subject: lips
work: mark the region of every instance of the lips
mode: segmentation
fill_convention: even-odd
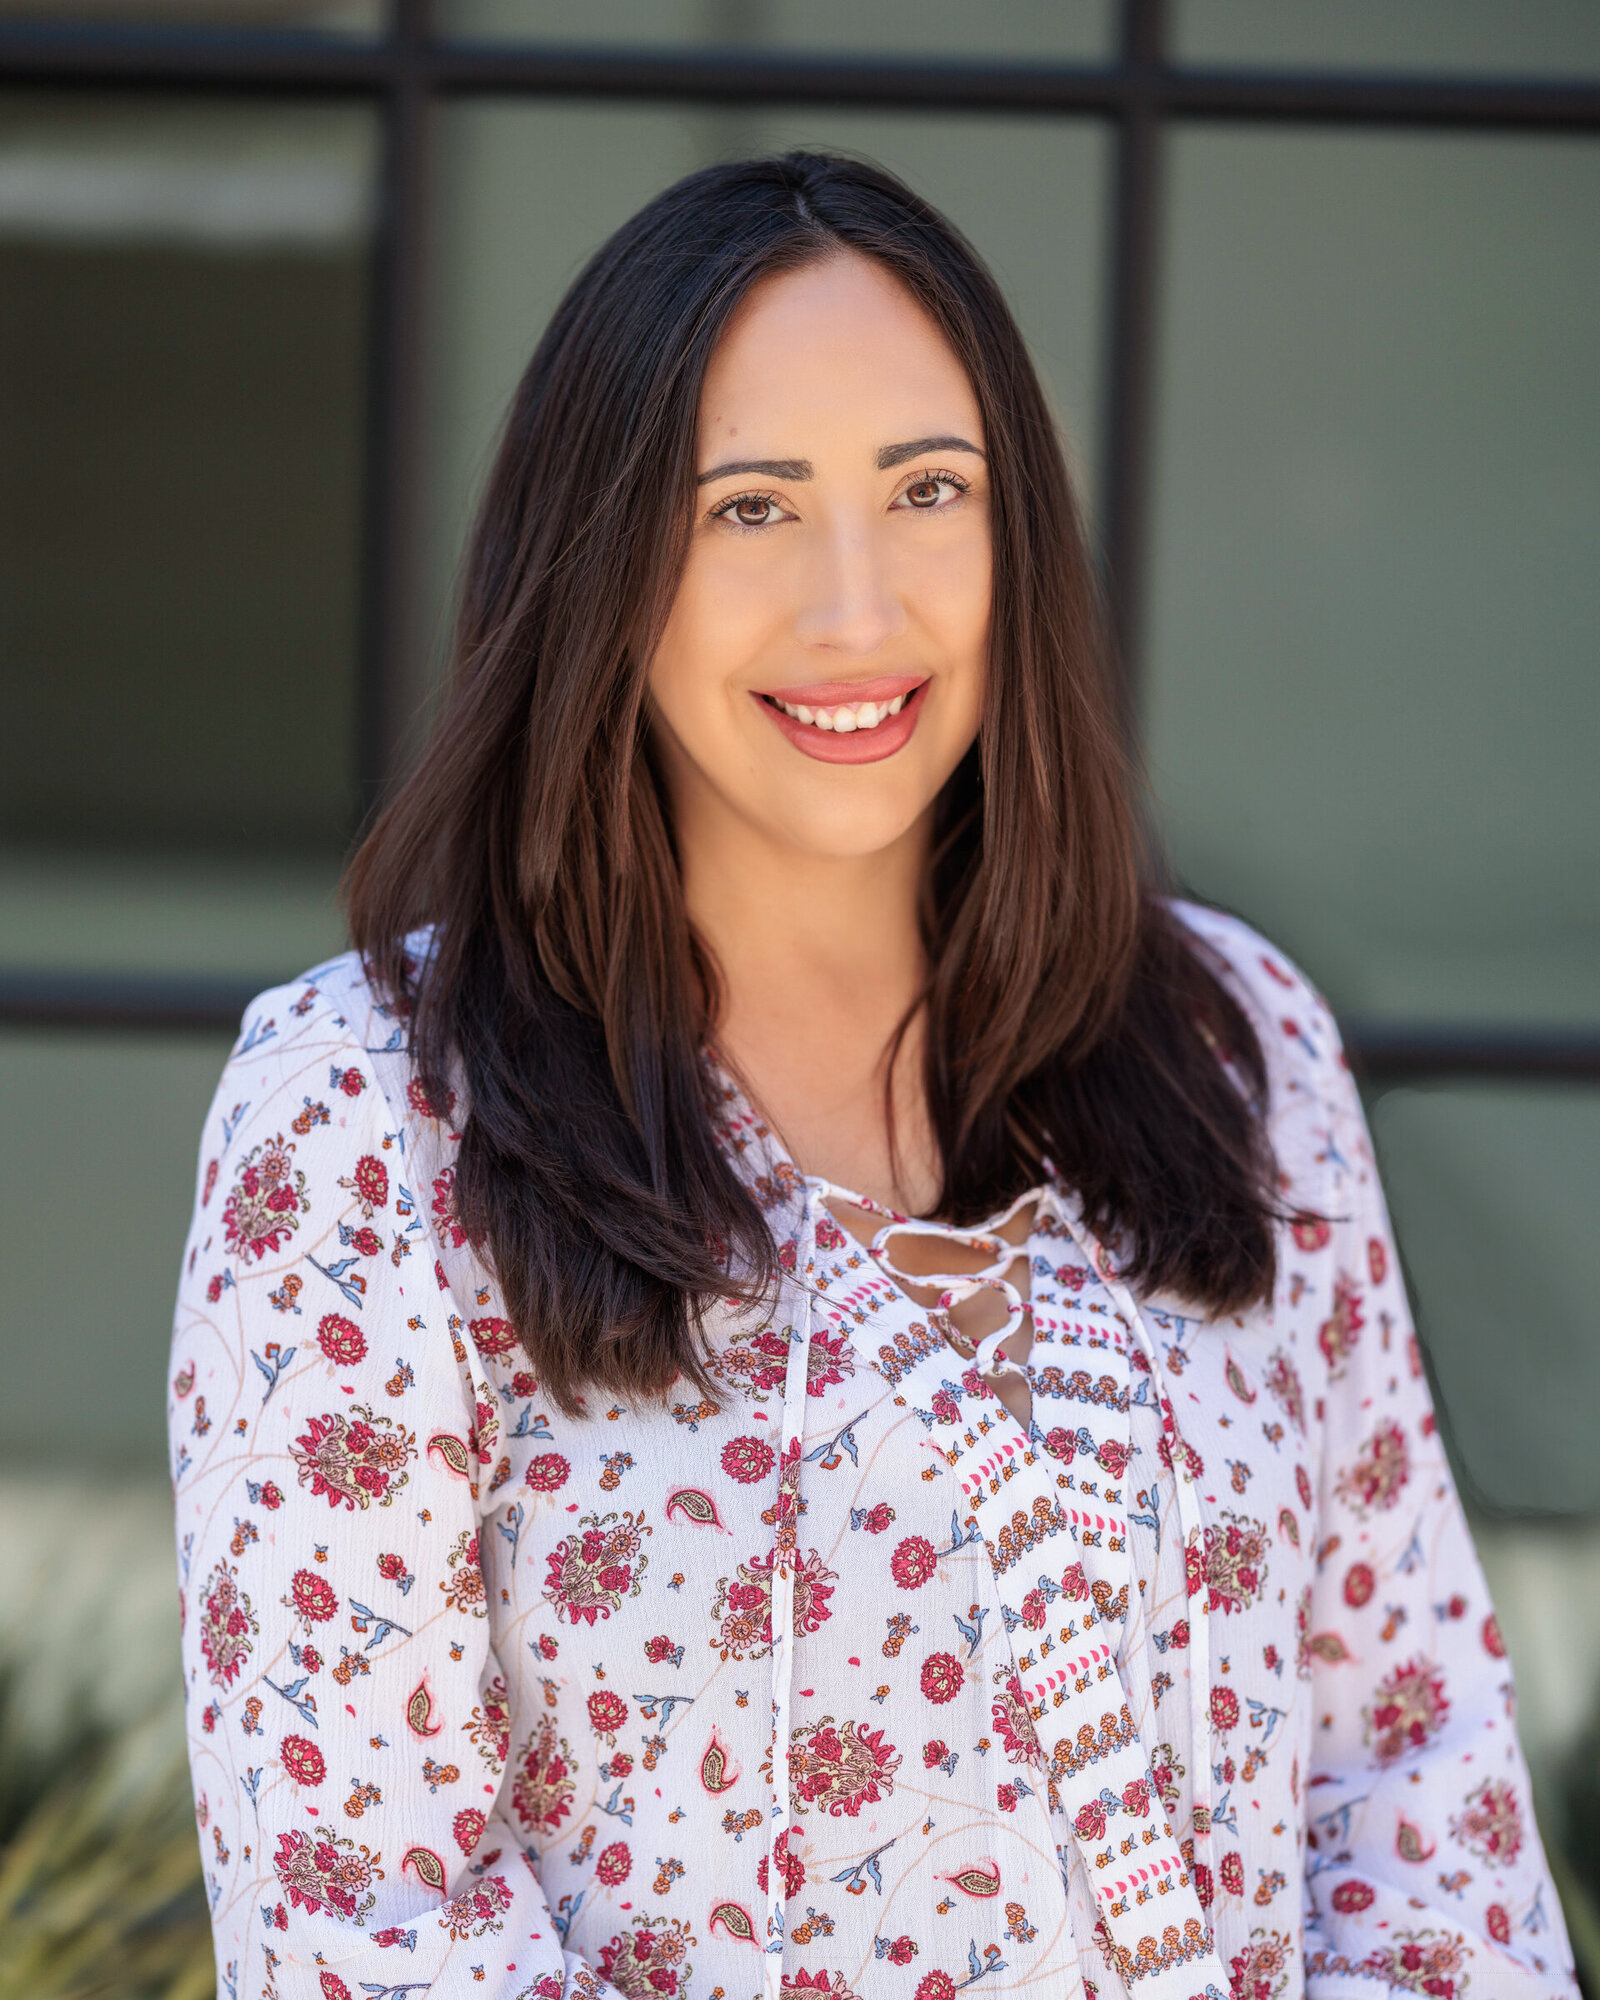
[[[902,749],[916,729],[928,681],[927,676],[895,675],[854,682],[837,681],[802,684],[757,692],[754,697],[788,740],[803,753],[821,762],[858,764],[878,761]]]

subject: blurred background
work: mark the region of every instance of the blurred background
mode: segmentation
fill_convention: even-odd
[[[212,1994],[181,1735],[162,1409],[169,1318],[202,1117],[245,999],[342,947],[335,883],[362,810],[405,757],[441,658],[461,541],[507,396],[556,299],[588,251],[652,192],[704,161],[803,142],[865,150],[912,181],[966,229],[1007,286],[1057,403],[1111,583],[1126,661],[1126,704],[1182,880],[1261,925],[1324,986],[1358,1055],[1442,1410],[1516,1669],[1542,1819],[1591,1994],[1600,1995],[1600,681],[1600,13],[1591,0],[445,0],[441,0],[0,0],[0,1455],[0,1996]]]

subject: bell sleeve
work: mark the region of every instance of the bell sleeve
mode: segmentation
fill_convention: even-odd
[[[1314,1058],[1321,1115],[1312,1121],[1325,1184],[1321,1248],[1305,1262],[1325,1286],[1319,1337],[1324,1370],[1318,1566],[1301,1634],[1301,1666],[1311,1677],[1313,1749],[1307,1788],[1306,1959],[1308,2000],[1343,2000],[1399,1993],[1523,2000],[1577,2000],[1566,1930],[1532,1812],[1528,1775],[1517,1737],[1510,1665],[1441,1442],[1362,1108],[1325,1007],[1309,992],[1282,1010]]]
[[[361,984],[328,968],[252,1004],[204,1127],[196,1201],[176,1310],[168,1402],[180,1575],[187,1726],[197,1820],[221,1992],[233,1999],[427,1993],[436,2000],[605,2000],[615,1989],[563,1947],[566,1912],[551,1908],[503,1807],[509,1711],[479,1555],[476,1400],[469,1355],[451,1327],[428,1216],[410,1191],[404,1119],[384,1097],[371,1057],[397,1030]]]

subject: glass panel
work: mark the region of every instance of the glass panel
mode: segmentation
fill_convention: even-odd
[[[55,24],[65,22],[126,27],[173,26],[308,30],[344,35],[373,36],[385,29],[391,13],[391,0],[0,0],[0,20]]]
[[[1600,796],[1593,778],[1600,709],[1592,636],[1600,626],[1600,238],[1600,146],[1584,141],[1211,131],[1172,140],[1148,696],[1149,761],[1178,867],[1199,892],[1238,908],[1302,959],[1344,1011],[1418,1019],[1593,1024],[1600,1013]]]
[[[1176,0],[1172,44],[1176,59],[1198,63],[1405,70],[1434,69],[1444,73],[1502,72],[1508,74],[1591,75],[1600,70],[1600,11],[1586,0],[1409,0],[1399,6],[1393,0]]]
[[[1528,1758],[1539,1827],[1557,1869],[1557,1885],[1587,1996],[1600,1976],[1600,1522],[1474,1518],[1473,1531],[1514,1673],[1517,1730]]]
[[[843,0],[592,0],[579,10],[562,0],[437,0],[436,17],[441,34],[581,44],[707,44],[732,49],[843,52],[912,58],[970,56],[981,61],[1088,61],[1107,58],[1113,48],[1112,0],[996,0],[977,8],[967,0],[877,0],[865,7]]]
[[[0,963],[37,968],[129,967],[290,977],[339,941],[331,893],[356,808],[355,711],[366,305],[375,133],[366,111],[147,103],[132,107],[9,96],[0,109],[0,509],[0,653],[11,698],[0,746]]]
[[[1395,1089],[1376,1100],[1373,1126],[1445,1423],[1466,1478],[1485,1504],[1501,1509],[1600,1515],[1600,1457],[1592,1444],[1600,1421],[1600,1244],[1592,1220],[1600,1205],[1600,1091],[1466,1084],[1448,1089]]]
[[[8,1031],[0,1034],[0,1096],[10,1133],[27,1137],[0,1150],[0,1212],[4,1217],[7,1280],[0,1306],[0,1460],[13,1470],[24,1458],[60,1464],[64,1399],[73,1383],[92,1388],[73,1399],[72,1434],[84,1442],[79,1465],[87,1477],[166,1466],[164,1380],[179,1265],[194,1196],[199,1133],[233,1036],[111,1036]]]
[[[1085,121],[885,113],[843,114],[779,111],[727,114],[691,109],[497,103],[449,108],[440,114],[437,447],[434,630],[446,631],[445,604],[474,498],[510,395],[554,305],[588,254],[645,200],[685,172],[717,159],[807,144],[864,151],[904,176],[964,228],[1005,284],[1060,409],[1080,472],[1093,465],[1107,145],[1101,130]]]
[[[1473,1529],[1516,1676],[1519,1731],[1528,1754],[1542,1830],[1573,1872],[1558,1884],[1587,1974],[1600,1974],[1600,1843],[1595,1836],[1600,1789],[1600,1468],[1593,1441],[1600,1416],[1600,1248],[1592,1220],[1600,1201],[1600,1090],[1464,1084],[1448,1088],[1392,1089],[1372,1105],[1372,1124],[1445,1433],[1473,1518]]]

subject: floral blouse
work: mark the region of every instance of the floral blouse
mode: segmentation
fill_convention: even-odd
[[[922,1308],[897,1279],[898,1217],[865,1250],[834,1222],[828,1186],[797,1171],[731,1086],[722,1085],[720,1138],[768,1213],[784,1276],[770,1313],[724,1310],[708,1328],[717,1393],[562,1416],[547,1402],[452,1204],[457,1103],[431,1103],[407,1061],[404,1029],[347,956],[253,1003],[207,1122],[174,1336],[169,1396],[193,1781],[222,1996],[522,2000],[948,2000],[969,1988],[1073,2000],[1375,2000],[1391,1994],[1565,2000],[1576,1993],[1561,1916],[1532,1819],[1505,1652],[1439,1442],[1362,1115],[1326,1008],[1289,964],[1234,919],[1183,906],[1263,1037],[1287,1223],[1272,1306],[1209,1322],[1173,1298],[1132,1294],[1064,1186],[1035,1190],[1026,1247],[1032,1419],[1024,1431],[992,1390],[996,1344],[1021,1317],[1012,1247],[984,1231],[936,1230],[993,1261]],[[949,1340],[945,1306],[987,1284],[1011,1316],[974,1354]]]

